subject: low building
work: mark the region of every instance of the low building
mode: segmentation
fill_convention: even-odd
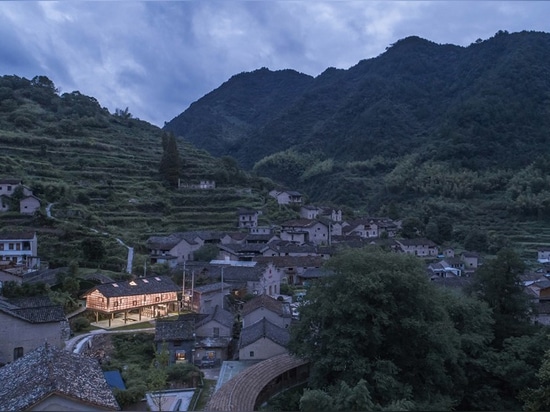
[[[16,360],[46,342],[53,346],[62,348],[70,335],[70,329],[68,321],[61,306],[52,303],[48,297],[27,297],[29,298],[8,299],[0,298],[0,364],[5,364]]]
[[[288,352],[287,346],[290,339],[290,334],[288,329],[276,325],[265,318],[257,322],[248,326],[242,328],[239,343],[239,360],[261,360],[270,358]]]
[[[282,301],[276,299],[264,294],[257,296],[244,304],[241,311],[242,323],[243,327],[246,327],[259,321],[265,318],[269,320],[272,323],[282,328],[288,328],[291,322],[292,315],[289,303]]]
[[[12,363],[0,368],[0,411],[21,411],[25,410],[50,411],[114,411],[120,408],[97,360],[87,356],[66,351],[48,343],[45,343]]]
[[[138,320],[141,320],[142,315],[148,317],[159,317],[178,310],[178,293],[182,289],[166,276],[157,276],[145,278],[138,278],[130,281],[106,283],[96,286],[85,293],[82,297],[86,299],[86,307],[95,313],[97,322],[99,318],[99,313],[110,315],[109,322],[109,327],[116,314],[124,312],[125,320],[131,311],[138,314]]]
[[[155,329],[155,342],[157,351],[167,350],[169,354],[169,363],[179,363],[194,362],[195,340],[195,322],[194,317],[183,315],[175,319],[156,320]]]

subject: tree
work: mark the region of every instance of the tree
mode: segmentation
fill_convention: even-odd
[[[502,249],[498,253],[496,258],[488,261],[478,269],[475,275],[469,292],[488,304],[493,311],[495,344],[498,348],[507,337],[520,336],[529,331],[531,308],[527,295],[523,291],[520,276],[525,271],[525,264],[512,249]]]
[[[172,186],[177,186],[180,175],[181,161],[175,137],[172,133],[163,133],[162,140],[163,153],[159,167],[159,171],[163,178]]]
[[[148,388],[151,392],[151,398],[156,407],[156,410],[161,411],[165,400],[165,396],[161,391],[166,388],[168,376],[169,354],[166,343],[164,341],[159,350],[155,351],[155,355],[149,369],[147,378]]]
[[[374,403],[384,406],[397,401],[414,401],[417,406],[444,409],[451,407],[455,375],[462,373],[459,363],[459,335],[447,313],[442,295],[429,281],[419,260],[413,256],[388,253],[377,250],[344,250],[328,262],[327,267],[333,270],[334,275],[322,278],[308,290],[308,303],[301,307],[299,324],[292,329],[290,348],[294,354],[312,361],[311,382],[313,390],[343,382],[353,386],[364,378]]]
[[[106,254],[106,250],[104,244],[100,239],[94,238],[85,238],[81,243],[82,251],[85,259],[89,261],[98,263],[102,261]]]

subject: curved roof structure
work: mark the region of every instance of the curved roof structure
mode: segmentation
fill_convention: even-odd
[[[253,411],[259,394],[271,381],[280,375],[294,368],[307,364],[308,361],[300,359],[288,354],[282,354],[258,363],[246,369],[228,381],[217,391],[213,395],[206,408],[207,411]]]

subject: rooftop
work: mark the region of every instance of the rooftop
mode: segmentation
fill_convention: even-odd
[[[53,393],[92,405],[110,410],[119,410],[120,408],[106,380],[97,360],[87,356],[66,351],[50,345],[46,344],[28,353],[21,358],[5,366],[0,369],[0,380],[3,384],[0,388],[0,410],[16,411],[29,409]]]

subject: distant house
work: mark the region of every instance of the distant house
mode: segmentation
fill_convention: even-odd
[[[549,263],[550,261],[550,248],[540,248],[537,252],[537,259],[539,263]]]
[[[325,244],[327,245],[331,243],[330,236],[329,225],[323,222],[318,220],[305,219],[300,219],[290,220],[281,224],[281,229],[280,238],[284,241],[288,241],[301,244],[310,242],[314,244]]]
[[[19,203],[20,209],[20,213],[25,214],[32,214],[40,209],[40,200],[34,196],[31,189],[23,185],[21,179],[0,179],[0,211],[3,212],[10,210],[9,203],[10,203],[7,199],[11,198],[15,193],[17,189],[21,188],[23,196]]]
[[[290,325],[292,316],[289,303],[279,300],[267,295],[259,295],[244,304],[241,311],[242,325],[245,327],[255,323],[264,318],[268,319],[272,323],[282,328],[286,328]]]
[[[0,381],[3,385],[0,389],[0,410],[7,411],[25,411],[29,410],[44,411],[110,411],[121,410],[112,391],[107,382],[99,364],[94,358],[66,351],[48,343],[43,344],[12,363],[0,368]]]
[[[281,191],[273,190],[269,192],[270,196],[276,199],[278,204],[285,205],[300,205],[303,200],[302,194],[296,191]]]
[[[0,261],[8,261],[17,264],[22,264],[29,268],[33,268],[37,266],[39,261],[37,256],[38,244],[38,240],[35,232],[27,231],[29,232],[10,232],[0,233]]]
[[[422,238],[417,238],[413,239],[401,239],[395,240],[400,247],[402,252],[405,253],[410,254],[421,257],[436,257],[438,254],[438,248],[436,244],[432,241],[428,239]]]
[[[30,195],[25,197],[20,200],[20,213],[23,214],[33,214],[40,209],[41,204],[39,199],[35,196],[34,195]]]
[[[243,327],[238,344],[239,350],[239,360],[261,360],[270,358],[274,356],[288,352],[287,346],[290,339],[290,335],[289,330],[278,326],[265,318],[262,319],[253,324]]]
[[[155,335],[154,339],[157,351],[167,350],[169,354],[169,363],[177,363],[194,362],[195,340],[195,322],[194,317],[186,315],[181,315],[176,319],[160,319],[155,322]]]
[[[255,258],[259,263],[270,264],[278,279],[280,279],[280,283],[286,283],[292,285],[298,285],[302,284],[305,278],[302,276],[306,271],[320,269],[327,260],[321,256],[311,255],[283,255],[285,256],[261,257]],[[276,295],[277,291],[271,294]]]
[[[52,303],[48,297],[31,297],[27,298],[9,299],[0,298],[0,364],[5,364],[18,359],[46,342],[53,346],[64,347],[66,341],[70,335],[70,329],[68,321],[61,306]]]
[[[147,238],[146,245],[150,255],[151,264],[160,263],[158,264],[167,263],[170,267],[174,267],[178,264],[194,259],[193,253],[206,244],[219,244],[222,235],[218,232],[206,231],[197,231],[193,232],[179,232],[171,234],[167,236],[154,236]]]
[[[140,321],[143,314],[148,317],[165,316],[169,312],[178,310],[178,293],[182,289],[168,277],[164,276],[154,276],[156,277],[138,278],[134,280],[101,284],[87,291],[82,297],[86,299],[86,307],[95,313],[97,322],[99,313],[110,315],[109,322],[109,326],[116,313],[125,313],[125,320],[130,311],[136,312]]]
[[[342,222],[342,213],[341,209],[337,209],[328,207],[315,206],[311,205],[305,205],[300,208],[300,217],[307,219],[314,219],[325,218],[333,222]]]
[[[250,228],[258,226],[258,219],[259,213],[257,210],[244,208],[240,208],[238,211],[238,228]]]

